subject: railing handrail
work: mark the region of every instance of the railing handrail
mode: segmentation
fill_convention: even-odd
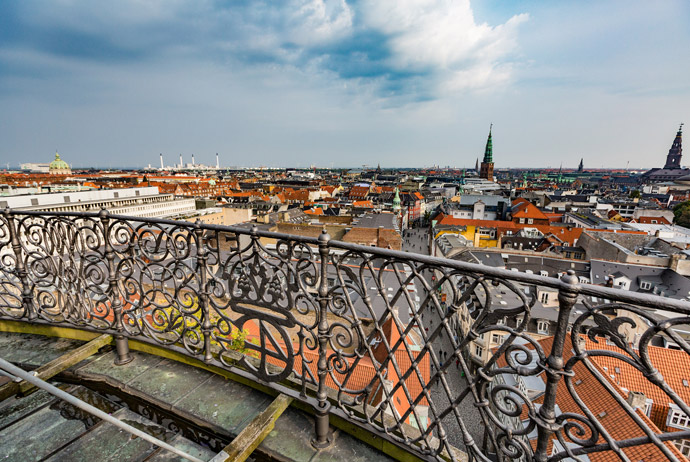
[[[426,459],[457,458],[445,427],[448,416],[455,418],[467,454],[481,459],[492,451],[499,459],[526,458],[546,462],[549,443],[557,438],[563,448],[555,459],[609,449],[625,459],[621,448],[630,445],[631,438],[612,437],[588,410],[557,415],[556,390],[566,386],[578,406],[583,406],[571,384],[575,366],[584,364],[602,386],[607,376],[591,369],[591,360],[603,350],[583,350],[578,335],[608,336],[624,353],[604,353],[632,365],[688,415],[690,408],[651,365],[647,348],[653,336],[667,336],[690,355],[690,345],[673,329],[689,321],[690,302],[579,282],[571,269],[559,279],[473,263],[333,240],[325,231],[316,238],[263,230],[256,226],[228,226],[95,212],[45,212],[4,209],[0,244],[8,251],[0,262],[8,279],[0,288],[12,303],[1,307],[3,318],[27,318],[29,322],[67,324],[114,333],[120,362],[128,361],[127,338],[140,338],[255,378],[277,390],[301,388],[299,398],[313,406],[316,417],[314,446],[321,448],[330,444],[329,415],[333,412]],[[526,331],[539,286],[558,290],[557,318],[550,341],[543,345]],[[612,386],[621,411],[645,434],[640,438],[670,460],[680,460],[672,448],[648,425]],[[255,322],[262,342],[253,349],[261,360],[234,357],[228,343],[232,329],[241,329],[249,321]],[[517,388],[492,381],[501,374],[544,377],[543,403],[538,407]],[[472,439],[457,404],[469,397],[476,408],[484,430],[484,443]],[[478,365],[472,357],[482,355],[480,337],[497,331],[501,340]],[[445,378],[452,363],[464,376],[465,389],[460,391]],[[372,365],[362,383],[348,382],[366,358]],[[682,317],[659,319],[642,307],[672,311]],[[528,423],[511,428],[522,406],[528,407]],[[633,342],[631,333],[618,331],[624,325],[635,327],[642,336]],[[584,302],[584,310],[574,308],[581,294],[602,299]],[[410,294],[409,283],[421,286],[422,301]],[[536,450],[524,438],[537,429]],[[94,303],[79,293],[98,294]],[[275,250],[262,239],[277,240]],[[222,247],[223,233],[233,242]],[[277,359],[286,366],[277,367],[269,361]],[[64,288],[66,300],[54,295]],[[126,298],[132,294],[140,297],[136,303]],[[398,412],[395,400],[404,407]],[[588,430],[594,440],[585,439]]]
[[[363,252],[381,257],[412,261],[420,263],[451,268],[472,273],[480,273],[525,284],[544,286],[559,290],[564,289],[579,294],[620,301],[652,308],[670,308],[684,314],[690,314],[690,302],[652,294],[646,294],[585,283],[570,283],[551,277],[508,270],[475,263],[388,249],[329,239],[326,245],[333,248],[357,252]],[[319,247],[319,238],[262,230],[257,227],[248,229],[244,227],[209,224],[204,223],[157,218],[139,217],[107,213],[108,219],[192,228],[260,237],[272,239],[297,241]],[[15,210],[9,208],[5,211],[11,215],[55,216],[99,218],[104,212],[48,212]]]

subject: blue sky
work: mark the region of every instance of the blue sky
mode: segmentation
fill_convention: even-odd
[[[216,151],[225,166],[383,166],[472,166],[483,151],[489,124],[494,123],[494,157],[497,167],[577,165],[581,157],[588,167],[661,166],[680,122],[690,120],[690,1],[586,1],[412,0],[160,1],[38,1],[0,2],[0,165],[50,161],[56,148],[72,166],[158,166],[158,153],[163,153],[166,165],[195,154],[196,161],[214,164]]]

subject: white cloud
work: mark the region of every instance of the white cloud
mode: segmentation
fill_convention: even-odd
[[[297,44],[305,46],[319,44],[332,41],[341,38],[349,33],[352,27],[353,12],[344,0],[297,0],[288,11],[295,11],[290,16],[289,22],[292,27],[288,33],[289,38]]]
[[[365,0],[361,6],[364,24],[389,36],[391,51],[390,65],[400,71],[422,72],[427,71],[438,76],[440,89],[455,90],[470,88],[479,88],[506,81],[509,77],[511,67],[503,62],[517,47],[517,27],[528,19],[528,14],[515,15],[504,24],[492,27],[485,23],[476,24],[469,0]]]

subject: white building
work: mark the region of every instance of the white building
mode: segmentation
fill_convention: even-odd
[[[96,212],[104,208],[113,214],[152,218],[168,218],[192,214],[196,212],[196,207],[194,198],[176,199],[173,194],[159,194],[158,187],[141,187],[135,188],[113,189],[26,195],[9,196],[0,198],[0,209],[7,207],[17,210],[31,210],[69,212]]]

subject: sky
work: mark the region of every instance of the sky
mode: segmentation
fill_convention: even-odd
[[[246,0],[224,1],[187,0],[51,1],[0,1],[0,165],[51,161],[56,150],[74,167],[157,167],[162,152],[166,166],[183,160],[214,165],[217,152],[223,167],[362,167],[472,167],[483,154],[489,127],[492,123],[495,167],[576,167],[582,157],[590,168],[662,166],[680,123],[690,120],[690,2],[683,0],[568,1],[468,0]]]

